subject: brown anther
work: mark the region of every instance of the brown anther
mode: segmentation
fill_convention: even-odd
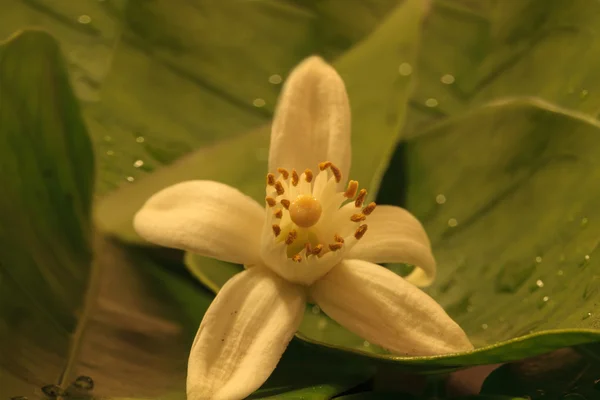
[[[365,224],[361,225],[355,230],[354,237],[357,239],[361,239],[364,235],[366,233],[367,229],[368,226]]]
[[[297,237],[297,233],[295,230],[291,230],[288,234],[288,235],[285,241],[285,244],[288,245],[292,244]]]
[[[278,195],[282,195],[286,192],[285,191],[283,187],[281,182],[277,181],[274,186],[276,190]]]
[[[270,206],[268,207],[272,207],[276,205],[276,200],[271,197],[267,196],[265,199],[266,203]]]
[[[309,169],[307,169],[304,171],[305,177],[306,182],[310,183],[312,181],[313,177],[313,172]]]
[[[275,235],[275,237],[279,236],[280,232],[281,234],[281,229],[279,225],[275,224],[273,224],[272,227],[272,229]]]
[[[374,202],[370,202],[362,211],[362,213],[365,215],[369,215],[373,212],[376,207],[376,203]]]
[[[358,190],[358,182],[353,180],[348,181],[348,185],[344,195],[346,198],[351,199],[355,197]]]
[[[366,189],[361,189],[359,192],[357,197],[355,201],[355,207],[359,208],[362,207],[363,204],[366,197],[367,193]]]
[[[282,199],[280,202],[285,209],[289,209],[290,203],[290,201],[286,199]]]
[[[313,248],[311,253],[316,256],[317,255],[322,251],[323,247],[323,245],[322,244],[318,244]]]
[[[321,171],[323,171],[328,168],[332,165],[332,163],[328,161],[324,161],[326,162],[320,162],[318,166]]]
[[[292,259],[295,262],[300,262],[302,261],[302,257],[298,254],[297,254],[293,256]]]
[[[278,210],[274,213],[274,217],[278,219],[281,219],[283,214],[282,210],[280,209]]]
[[[364,214],[360,213],[359,214],[355,214],[350,217],[350,220],[353,222],[360,222],[365,220],[366,218],[366,216]]]
[[[287,180],[289,176],[289,172],[286,169],[282,168],[278,168],[277,171],[283,176],[284,180]]]
[[[271,186],[275,185],[275,181],[276,182],[274,174],[270,173],[268,173],[267,176],[267,185]]]
[[[334,238],[335,242],[340,243],[344,243],[344,239],[339,235],[338,234],[334,234]]]
[[[297,186],[297,185],[299,181],[299,176],[295,169],[292,169],[292,178],[291,182],[293,186]]]
[[[342,175],[340,169],[333,165],[334,164],[330,165],[330,168],[335,178],[336,182],[340,182],[342,178]]]
[[[343,244],[341,243],[337,243],[333,244],[329,244],[329,249],[332,251],[336,251],[342,248]]]

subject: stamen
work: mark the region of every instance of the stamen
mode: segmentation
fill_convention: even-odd
[[[275,185],[275,178],[274,174],[270,173],[268,173],[267,176],[267,185],[271,186]]]
[[[306,244],[305,242],[305,246],[306,254],[307,256],[311,254],[312,252],[311,245],[308,241]]]
[[[276,205],[276,200],[271,197],[268,197],[268,195],[265,199],[266,203],[270,206],[268,207],[272,207]]]
[[[332,163],[328,161],[324,161],[326,162],[320,162],[318,166],[321,171],[323,171],[328,168],[332,165]]]
[[[282,168],[278,168],[277,171],[283,176],[284,180],[287,180],[289,176],[289,172],[286,169]]]
[[[340,243],[344,243],[344,239],[339,235],[338,234],[334,234],[334,238],[335,242]]]
[[[323,249],[323,245],[322,244],[318,244],[313,250],[312,248],[312,255],[319,255],[319,254],[322,250]]]
[[[295,262],[300,262],[302,261],[302,257],[298,254],[297,254],[293,256],[292,259]]]
[[[285,191],[280,181],[277,181],[274,185],[274,186],[276,190],[278,195],[282,195],[286,192]]]
[[[282,210],[280,209],[278,210],[274,213],[274,217],[278,219],[281,219],[283,214]]]
[[[305,176],[305,179],[307,183],[310,183],[312,181],[313,177],[313,173],[310,169],[306,169],[304,172]]]
[[[359,192],[357,197],[355,201],[355,207],[359,208],[362,207],[363,204],[366,197],[367,193],[366,189],[361,189]]]
[[[285,209],[289,209],[290,203],[290,201],[286,199],[282,199],[280,202]]]
[[[333,244],[329,244],[329,249],[332,251],[336,251],[342,248],[343,244],[341,243],[337,243]]]
[[[272,229],[274,233],[275,237],[279,236],[280,232],[281,234],[281,229],[279,225],[275,224],[273,224],[272,227]]]
[[[345,198],[351,199],[355,197],[358,189],[358,182],[351,179],[348,183],[347,189],[344,194]]]
[[[340,183],[342,176],[340,169],[338,168],[329,161],[326,161],[319,164],[319,168],[322,172],[323,171],[328,168],[330,168],[335,178],[336,182]]]
[[[297,186],[298,182],[299,182],[299,178],[298,174],[295,169],[292,169],[292,179],[291,181],[293,186]]]
[[[297,233],[295,230],[291,230],[288,234],[288,235],[285,241],[285,244],[288,245],[292,244],[297,237]]]
[[[354,236],[357,240],[361,239],[364,235],[366,233],[367,229],[368,226],[365,224],[363,224],[356,229]]]
[[[350,217],[350,220],[353,222],[360,222],[365,220],[366,218],[366,216],[364,214],[360,213],[359,214],[355,214]]]
[[[374,202],[369,203],[362,211],[362,213],[366,215],[370,215],[374,210],[376,207],[376,203]]]

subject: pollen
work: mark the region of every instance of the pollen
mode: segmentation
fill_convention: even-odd
[[[362,213],[365,215],[369,215],[374,211],[376,207],[376,203],[374,202],[370,202],[362,211]]]
[[[289,172],[286,169],[282,168],[278,168],[277,171],[282,175],[284,180],[287,180],[289,176]]]
[[[334,238],[335,242],[340,243],[344,243],[344,240],[340,235],[336,234],[335,233]]]
[[[329,244],[329,249],[332,251],[336,251],[342,248],[343,244],[341,243],[337,243],[333,244]]]
[[[286,199],[282,199],[280,202],[285,209],[289,209],[290,205],[290,201]]]
[[[277,181],[274,185],[274,186],[276,190],[278,195],[282,195],[286,192],[285,191],[283,187],[281,182]]]
[[[366,232],[368,227],[366,224],[362,224],[364,225],[360,225],[356,230],[354,234],[354,237],[358,240],[362,238]]]
[[[297,237],[297,233],[295,230],[291,230],[288,234],[287,239],[286,237],[285,244],[288,245],[289,245],[293,243]]]
[[[322,251],[323,247],[323,245],[322,244],[318,244],[313,248],[311,253],[316,256],[317,255]]]
[[[358,208],[362,207],[363,204],[366,197],[367,193],[366,189],[361,189],[359,192],[357,197],[355,201],[355,206]]]
[[[274,214],[274,217],[278,219],[281,219],[283,215],[283,213],[281,209],[277,210]]]
[[[348,185],[344,195],[346,198],[351,199],[355,197],[358,190],[358,182],[354,180],[349,180]]]
[[[323,171],[328,168],[331,170],[335,178],[336,182],[340,182],[342,178],[341,170],[332,163],[330,161],[326,161],[319,164],[319,168],[322,172]]]
[[[312,182],[313,177],[313,173],[310,169],[306,169],[304,172],[306,182],[308,183]]]
[[[279,236],[281,232],[281,229],[279,225],[275,224],[273,224],[272,227],[272,229],[274,233],[275,237]]]
[[[299,182],[299,176],[295,169],[292,169],[292,178],[291,182],[293,186],[297,186]]]
[[[301,255],[297,254],[293,256],[292,259],[295,262],[301,262],[302,260],[302,259]]]
[[[276,205],[276,200],[271,197],[266,197],[265,199],[266,203],[270,206],[268,207],[272,207]]]
[[[270,173],[268,173],[267,176],[267,185],[272,186],[274,186],[276,181],[275,178],[274,174]]]
[[[350,217],[350,220],[353,222],[360,222],[365,220],[366,218],[366,216],[364,214],[360,213],[359,214],[355,214]]]
[[[310,195],[299,195],[289,206],[289,212],[291,220],[300,227],[304,228],[308,228],[316,224],[321,217],[322,209],[320,202]]]

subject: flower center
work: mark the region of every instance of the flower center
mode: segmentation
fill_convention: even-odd
[[[289,213],[291,221],[301,228],[308,228],[315,225],[320,219],[322,211],[322,207],[319,201],[311,195],[305,194],[301,194],[289,205]]]

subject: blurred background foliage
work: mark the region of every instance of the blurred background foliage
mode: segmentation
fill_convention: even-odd
[[[0,51],[0,397],[56,398],[183,399],[187,353],[197,326],[215,291],[241,267],[147,246],[131,230],[131,217],[147,197],[163,187],[187,179],[215,179],[231,184],[260,199],[268,152],[269,125],[281,85],[290,69],[306,56],[317,53],[335,65],[347,84],[353,111],[353,177],[370,187],[379,202],[405,206],[422,220],[431,238],[439,265],[439,278],[428,291],[461,324],[479,349],[472,353],[441,357],[397,358],[342,329],[315,307],[308,307],[304,324],[272,377],[252,398],[307,399],[460,398],[507,400],[515,398],[576,400],[600,397],[600,331],[597,188],[600,145],[600,2],[593,0],[226,0],[0,0],[0,38],[9,38]],[[506,363],[487,376],[494,367],[452,373],[447,381],[416,376],[496,363]],[[400,274],[406,266],[387,266]]]

